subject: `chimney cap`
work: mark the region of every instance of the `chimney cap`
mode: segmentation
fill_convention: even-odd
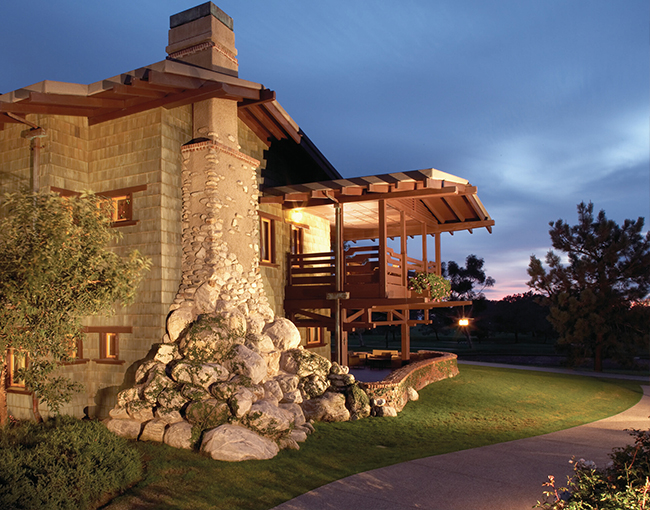
[[[218,7],[210,1],[176,14],[170,16],[170,29],[171,29],[207,16],[212,15],[232,31],[233,29],[233,19]]]

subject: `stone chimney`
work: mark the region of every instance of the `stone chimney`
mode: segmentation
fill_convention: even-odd
[[[234,76],[238,76],[238,64],[233,27],[233,20],[225,13],[210,1],[174,15],[170,17],[169,44],[166,49],[169,59],[179,60],[205,68]]]

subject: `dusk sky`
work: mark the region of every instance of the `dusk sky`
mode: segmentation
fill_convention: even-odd
[[[497,280],[495,288],[485,294],[492,299],[528,290],[526,270],[531,253],[543,258],[550,246],[548,222],[561,218],[575,225],[577,203],[591,201],[620,224],[625,218],[650,217],[650,2],[643,0],[463,0],[372,1],[220,0],[213,2],[233,18],[241,78],[262,83],[277,92],[277,99],[343,176],[350,177],[433,167],[470,180],[496,224],[491,235],[485,230],[442,235],[442,260],[462,262],[471,252],[485,259],[486,272]],[[6,2],[3,6],[3,28],[0,32],[0,94],[45,80],[90,83],[165,59],[169,16],[199,4],[201,0],[32,1],[28,3]]]

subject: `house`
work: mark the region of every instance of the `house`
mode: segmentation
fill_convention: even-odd
[[[89,317],[85,321],[86,338],[80,339],[75,360],[63,368],[67,374],[87,387],[65,410],[72,415],[104,416],[114,405],[117,392],[133,384],[134,369],[166,335],[166,316],[192,297],[201,283],[209,279],[270,306],[276,315],[288,315],[300,328],[305,347],[345,363],[347,331],[388,323],[403,326],[403,359],[408,359],[408,329],[413,323],[409,310],[440,306],[407,290],[408,270],[440,272],[440,237],[443,232],[489,228],[494,224],[468,181],[433,169],[344,180],[276,100],[275,92],[258,83],[239,78],[232,19],[210,2],[171,16],[167,59],[90,85],[44,81],[0,96],[0,192],[7,193],[25,186],[70,195],[89,189],[114,201],[113,226],[124,234],[115,251],[123,253],[135,248],[153,260],[153,268],[139,289],[136,303],[108,317]],[[31,398],[10,373],[8,405],[16,417],[30,416]],[[436,252],[429,258],[424,242],[421,261],[406,255],[406,236],[434,236]],[[345,242],[376,239],[377,245],[360,245],[344,250]],[[401,250],[394,251],[386,244],[389,237],[401,238]]]

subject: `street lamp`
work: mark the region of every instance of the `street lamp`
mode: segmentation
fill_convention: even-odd
[[[460,318],[458,322],[458,325],[462,327],[465,327],[469,325],[469,319],[465,318]]]

